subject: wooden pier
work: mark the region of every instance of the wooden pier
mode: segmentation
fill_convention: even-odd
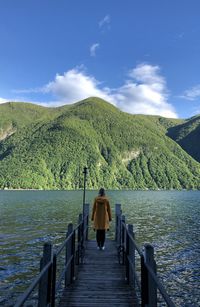
[[[89,214],[89,204],[84,204],[83,213],[79,215],[77,227],[69,223],[65,240],[57,250],[54,250],[51,243],[45,243],[40,264],[40,273],[36,277],[30,286],[19,298],[14,306],[15,307],[27,306],[50,307],[58,306],[63,307],[67,306],[72,307],[120,307],[133,306],[152,307],[163,306],[176,307],[157,276],[156,263],[154,259],[154,248],[149,244],[145,244],[142,251],[138,246],[135,240],[135,235],[133,229],[133,225],[126,224],[126,220],[121,210],[121,205],[116,204],[115,211],[115,240],[106,240],[105,245],[105,250],[98,250],[95,241],[89,240],[88,236]],[[138,258],[140,264],[138,269]]]
[[[65,289],[59,305],[61,307],[67,306],[72,307],[78,306],[83,307],[122,306],[120,307],[138,306],[137,301],[134,295],[134,291],[127,283],[125,279],[125,267],[119,264],[116,245],[116,241],[107,240],[105,250],[97,250],[96,243],[95,241],[86,241],[86,250],[84,258],[84,263],[80,265],[77,277],[74,283]]]

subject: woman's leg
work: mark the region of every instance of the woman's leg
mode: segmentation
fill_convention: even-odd
[[[97,244],[100,248],[101,246],[101,230],[97,229],[96,232],[96,238]]]
[[[105,242],[105,230],[100,230],[100,246],[103,247]]]

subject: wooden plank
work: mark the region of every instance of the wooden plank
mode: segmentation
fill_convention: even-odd
[[[134,306],[138,306],[135,294],[132,288],[125,282],[125,268],[123,265],[119,265],[118,261],[116,245],[116,241],[107,240],[105,250],[98,250],[95,241],[86,241],[86,249],[83,264],[79,265],[78,275],[76,281],[65,289],[59,305],[61,307],[67,306],[72,307],[90,307],[114,306],[119,307]]]

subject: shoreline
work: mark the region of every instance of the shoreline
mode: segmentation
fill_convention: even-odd
[[[117,189],[108,188],[107,191],[200,191],[200,189],[165,189],[147,189],[149,188],[143,189],[131,189],[127,188]],[[21,188],[15,189],[10,189],[6,188],[4,189],[0,189],[0,191],[83,191],[83,187],[82,189],[25,189]],[[98,191],[98,188],[93,188],[95,189],[86,189],[86,191]]]

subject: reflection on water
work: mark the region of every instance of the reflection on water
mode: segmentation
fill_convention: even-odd
[[[133,224],[137,241],[141,247],[146,241],[154,245],[159,275],[177,306],[200,306],[199,292],[200,288],[199,278],[200,274],[200,246],[199,242],[200,230],[200,191],[108,191],[108,195],[111,201],[112,210],[114,216],[114,203],[121,203],[123,212],[127,217],[126,223]],[[31,282],[39,267],[39,261],[44,243],[51,240],[56,248],[65,237],[68,223],[77,223],[78,214],[82,211],[82,191],[0,191],[0,242],[1,246],[0,257],[0,305],[11,306],[16,298]],[[87,202],[92,203],[97,191],[86,192]],[[114,218],[111,229],[107,236],[113,238],[114,228]],[[91,227],[89,235],[93,239],[95,235]]]

